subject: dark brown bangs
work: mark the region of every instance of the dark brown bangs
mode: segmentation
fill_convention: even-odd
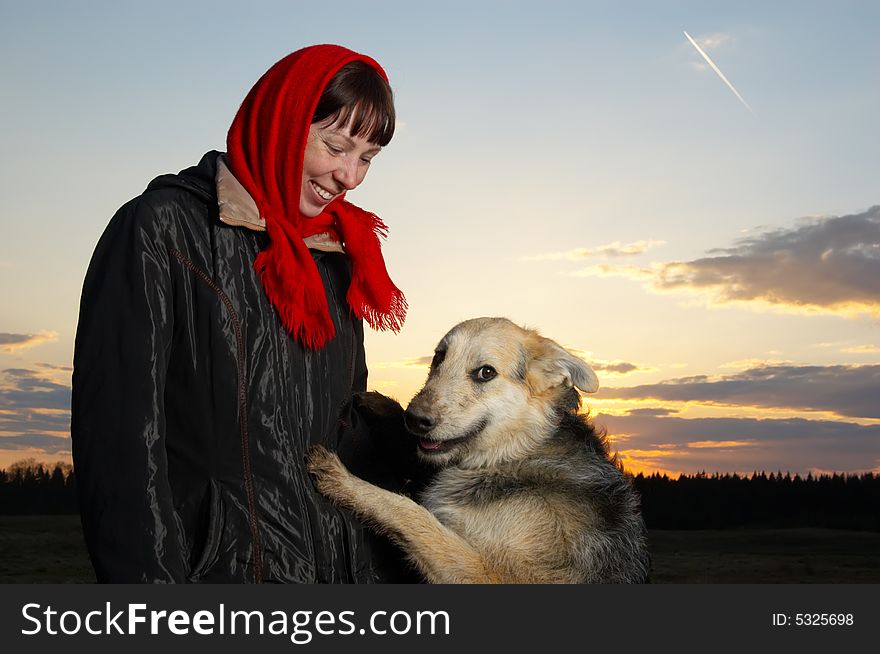
[[[385,79],[369,65],[363,62],[357,61],[346,65],[340,69],[327,85],[318,103],[312,122],[320,122],[329,119],[335,125],[347,125],[351,120],[351,134],[383,147],[389,143],[394,133],[396,119],[392,91]]]

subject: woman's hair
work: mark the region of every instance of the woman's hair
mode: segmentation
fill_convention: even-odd
[[[333,123],[345,125],[353,118],[351,129],[351,135],[361,137],[380,146],[388,145],[393,135],[395,127],[395,112],[392,91],[387,81],[367,63],[360,61],[354,61],[342,67],[327,84],[319,100],[312,120],[313,124],[330,118]]]

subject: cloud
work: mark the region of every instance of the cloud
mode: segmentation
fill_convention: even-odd
[[[665,408],[638,408],[634,409],[629,409],[626,415],[633,416],[646,416],[657,417],[671,415],[677,413],[677,410]]]
[[[633,265],[623,265],[599,264],[568,273],[569,276],[578,277],[624,277],[636,281],[644,281],[651,282],[657,279],[659,267],[649,268]]]
[[[716,51],[726,46],[735,44],[734,36],[721,32],[703,36],[692,37],[705,52]],[[712,71],[711,67],[703,60],[695,60],[689,59],[688,64],[691,68],[700,71]],[[689,44],[685,43],[678,47],[682,50],[692,51]]]
[[[658,470],[691,473],[702,471],[715,472],[787,471],[803,473],[820,469],[854,473],[875,470],[880,466],[880,426],[864,426],[847,422],[796,419],[770,420],[728,418],[705,418],[689,419],[641,414],[624,416],[600,414],[595,417],[596,424],[606,427],[614,448],[619,449],[623,463],[629,469],[647,471]],[[616,439],[615,434],[626,434],[625,438]]]
[[[69,433],[70,423],[70,368],[38,362],[35,369],[11,368],[0,371],[0,450],[12,451],[25,450],[40,451],[48,455],[66,454],[70,452],[71,444]],[[60,382],[56,378],[65,380]]]
[[[69,383],[65,384],[53,380],[46,374],[36,370],[11,368],[3,370],[0,374],[0,407],[17,410],[26,409],[69,409],[71,392]],[[52,373],[51,367],[47,372]]]
[[[863,213],[843,216],[805,219],[797,227],[763,232],[737,241],[733,247],[711,250],[709,256],[689,261],[678,261],[656,264],[650,267],[603,265],[590,267],[570,274],[577,276],[621,276],[645,282],[650,289],[659,292],[687,292],[703,296],[716,305],[744,303],[759,308],[842,315],[852,317],[862,314],[880,316],[880,206],[876,206]]]
[[[880,353],[880,348],[874,345],[862,345],[843,349],[842,348],[841,352],[848,353],[867,354],[871,354]]]
[[[738,447],[749,447],[755,445],[755,441],[694,441],[686,444],[687,447],[693,449],[726,449]]]
[[[730,369],[745,370],[760,367],[786,365],[793,363],[792,362],[784,360],[752,358],[728,362],[720,365],[719,367],[723,369]]]
[[[704,50],[715,50],[727,44],[732,44],[736,41],[733,36],[729,34],[719,32],[710,35],[695,37],[694,38]]]
[[[641,240],[627,244],[622,244],[618,241],[593,248],[578,248],[566,251],[533,255],[521,257],[519,261],[558,261],[562,260],[575,261],[591,258],[614,258],[633,257],[643,254],[649,250],[664,244],[665,241]]]
[[[69,454],[71,450],[71,441],[69,437],[64,437],[44,435],[23,435],[19,436],[14,436],[0,437],[0,450],[37,450],[47,454]]]
[[[604,372],[619,375],[623,375],[642,370],[635,364],[619,361],[621,362],[604,362],[591,364],[593,369],[598,372]]]
[[[565,347],[568,351],[586,362],[592,367],[594,371],[603,373],[607,376],[623,376],[637,372],[645,372],[654,371],[655,369],[642,366],[634,363],[618,360],[609,361],[596,358],[592,352],[569,347]]]
[[[72,373],[73,368],[69,366],[59,366],[47,363],[38,362],[34,364],[34,365],[43,370],[54,371],[66,373]]]
[[[757,366],[736,374],[710,378],[704,375],[678,378],[657,383],[624,388],[603,388],[596,395],[597,399],[644,399],[772,408],[782,407],[803,410],[831,411],[841,416],[880,419],[880,365],[790,366]]]
[[[41,435],[47,434],[52,435],[65,434],[69,432],[70,420],[70,411],[60,410],[24,409],[22,410],[0,410],[0,436]]]
[[[34,334],[24,334],[0,333],[0,352],[9,353],[13,353],[22,350],[32,348],[47,342],[55,342],[59,339],[57,332],[51,331],[41,331]]]

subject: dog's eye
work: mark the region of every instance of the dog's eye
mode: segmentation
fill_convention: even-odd
[[[473,379],[478,382],[486,382],[497,376],[497,371],[493,367],[486,365],[479,368],[473,371],[472,374]]]

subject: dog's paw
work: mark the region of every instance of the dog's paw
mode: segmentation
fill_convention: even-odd
[[[313,476],[317,489],[325,496],[338,501],[344,501],[347,496],[346,485],[351,476],[336,454],[321,446],[314,446],[310,450],[307,463],[308,472]]]

